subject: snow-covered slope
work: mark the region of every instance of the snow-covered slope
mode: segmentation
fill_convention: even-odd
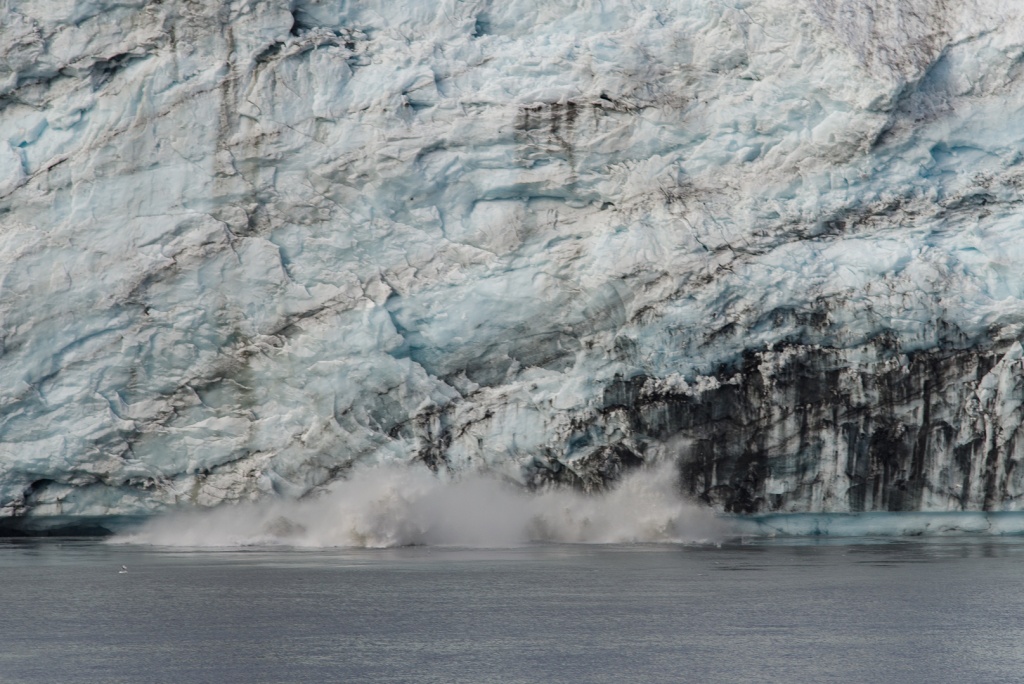
[[[455,471],[484,470],[531,485],[554,481],[598,488],[634,464],[676,460],[687,492],[728,511],[782,511],[1016,509],[1024,492],[1022,425],[1024,306],[1024,11],[1013,3],[862,0],[648,0],[305,0],[279,1],[5,0],[0,25],[0,516],[129,514],[277,495],[300,496],[343,476],[353,464],[419,461]]]

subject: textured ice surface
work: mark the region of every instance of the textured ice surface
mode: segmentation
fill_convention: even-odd
[[[738,517],[720,521],[723,529],[728,529],[742,538],[781,537],[851,538],[888,537],[957,536],[963,535],[1007,537],[1024,535],[1024,511],[981,512],[977,511],[937,512],[921,512],[815,513],[779,514]]]
[[[592,489],[639,462],[676,461],[688,492],[728,511],[965,510],[1018,508],[1021,493],[1024,289],[1021,187],[1024,182],[1024,11],[1013,3],[744,0],[727,3],[605,0],[188,2],[7,0],[0,25],[0,516],[138,514],[173,506],[300,496],[344,475],[355,464],[423,462],[456,472],[486,470],[528,485],[557,480]]]

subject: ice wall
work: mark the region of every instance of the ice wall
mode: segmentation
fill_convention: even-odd
[[[854,0],[629,1],[625,0],[307,0],[252,2],[5,0],[0,25],[0,516],[134,515],[172,507],[308,494],[363,464],[420,462],[456,472],[484,470],[531,486],[553,481],[597,488],[638,463],[675,460],[686,491],[727,511],[1014,510],[1022,493],[1023,307],[1024,10],[1012,3]]]

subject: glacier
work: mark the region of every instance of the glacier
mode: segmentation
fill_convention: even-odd
[[[563,485],[599,492],[637,466],[670,463],[684,494],[726,514],[1015,511],[1022,508],[1024,391],[1024,8],[1011,3],[859,0],[506,0],[231,0],[5,0],[0,28],[0,519],[34,521],[131,516],[260,500],[314,498],[358,468],[423,463],[443,473],[482,473],[534,489]]]

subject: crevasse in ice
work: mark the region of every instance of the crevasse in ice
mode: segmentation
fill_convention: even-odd
[[[1013,510],[1023,492],[1020,431],[1024,398],[1024,213],[1024,10],[1013,3],[852,0],[645,1],[607,0],[303,0],[256,2],[7,0],[0,28],[0,516],[129,514],[277,495],[297,498],[344,476],[354,464],[422,462],[455,472],[486,471],[529,485],[557,482],[597,489],[637,464],[674,461],[688,494],[729,512],[835,512],[873,510]]]

